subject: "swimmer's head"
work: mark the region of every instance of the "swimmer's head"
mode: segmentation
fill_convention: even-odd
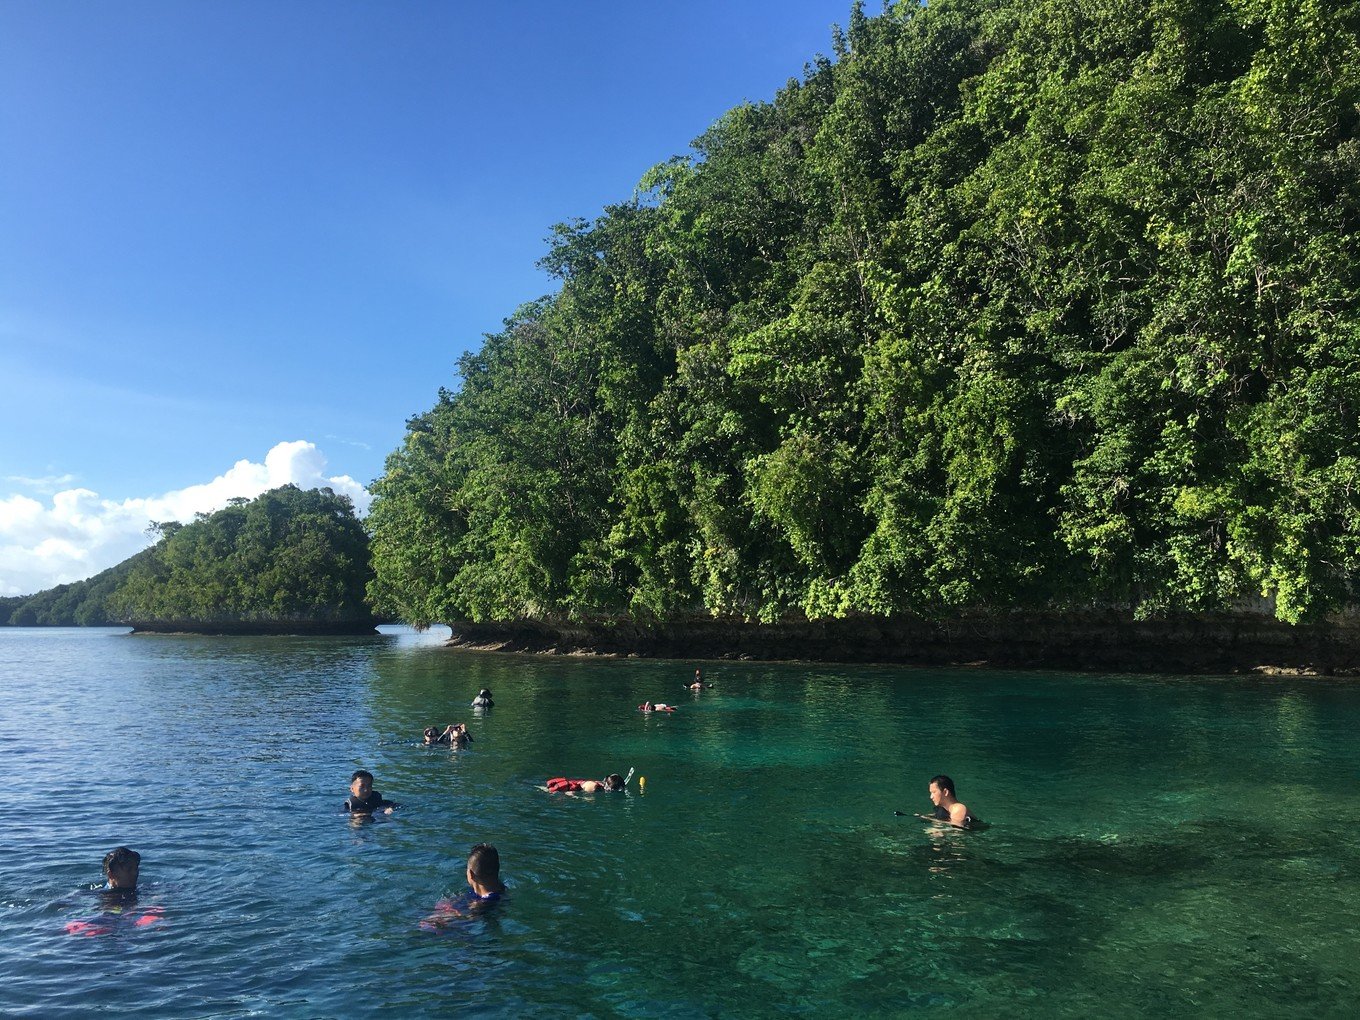
[[[934,777],[930,780],[929,791],[931,801],[938,807],[942,800],[945,796],[955,797],[955,789],[953,781],[946,775],[941,774]]]
[[[426,727],[423,732],[425,743],[433,743],[438,739],[439,733],[436,727]]]
[[[469,884],[485,886],[493,888],[499,886],[499,855],[496,847],[488,843],[479,843],[470,850],[467,866],[467,877]]]
[[[103,867],[110,889],[132,889],[136,887],[139,873],[140,854],[126,847],[120,846],[106,855],[103,861]]]
[[[624,789],[624,782],[622,777],[618,774],[611,774],[605,778],[603,785],[607,791],[616,792]]]
[[[373,783],[373,776],[371,772],[362,769],[354,772],[351,778],[350,789],[353,795],[360,798],[367,798],[371,792]]]
[[[492,694],[491,690],[487,688],[483,688],[479,690],[478,698],[491,698]]]

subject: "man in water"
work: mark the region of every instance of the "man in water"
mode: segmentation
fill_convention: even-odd
[[[379,812],[390,814],[398,805],[383,798],[380,792],[373,789],[373,775],[366,770],[357,770],[352,776],[350,785],[351,797],[345,801],[344,808],[348,813],[362,815],[369,815]]]
[[[576,780],[564,778],[549,779],[546,784],[549,793],[561,792],[569,794],[579,792],[585,793],[604,792],[623,792],[626,786],[625,779],[618,774],[611,774],[603,780]]]
[[[135,892],[139,876],[140,854],[124,846],[120,846],[107,854],[103,860],[103,869],[107,881],[106,890],[125,893]]]
[[[968,829],[974,825],[974,820],[965,805],[956,799],[954,782],[946,775],[941,774],[931,778],[929,785],[929,796],[935,807],[932,815],[918,815],[920,818],[948,823],[956,827]]]
[[[420,928],[431,931],[441,931],[456,919],[471,917],[488,909],[506,893],[506,888],[499,878],[499,855],[495,846],[487,843],[480,843],[472,848],[467,862],[466,877],[468,889],[464,894],[456,898],[443,898],[435,905],[435,911],[420,923]]]
[[[107,885],[98,892],[102,908],[99,913],[83,920],[72,920],[64,926],[68,934],[90,937],[107,935],[121,929],[146,927],[162,919],[163,909],[157,906],[142,909],[137,906],[140,854],[126,847],[120,846],[106,855],[102,862]]]

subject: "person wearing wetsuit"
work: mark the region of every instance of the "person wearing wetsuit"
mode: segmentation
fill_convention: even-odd
[[[354,815],[370,815],[377,812],[389,813],[399,805],[384,799],[380,792],[372,788],[373,778],[372,774],[366,770],[358,770],[353,774],[350,785],[351,797],[344,802],[344,810]]]
[[[931,779],[929,786],[929,795],[934,807],[932,814],[919,816],[928,820],[944,822],[960,828],[968,829],[975,825],[975,820],[965,805],[956,799],[954,783],[947,775],[940,774]]]
[[[488,708],[493,707],[492,692],[488,689],[480,689],[478,696],[471,702],[471,707],[480,708]]]
[[[424,729],[423,744],[428,745],[448,745],[455,748],[465,748],[473,741],[466,728],[466,724],[459,724],[449,724],[442,734],[434,727],[428,727]]]
[[[135,892],[138,881],[141,857],[139,853],[124,846],[120,846],[107,854],[103,860],[103,867],[108,890],[125,893]]]
[[[473,916],[488,909],[505,895],[506,888],[499,878],[499,855],[495,846],[488,843],[479,843],[473,847],[468,858],[466,874],[468,890],[455,899],[445,898],[438,902],[433,913],[421,922],[420,927],[426,930],[440,931],[455,919]]]
[[[68,922],[65,926],[67,934],[91,937],[109,934],[117,930],[145,927],[162,920],[163,910],[160,906],[138,908],[138,886],[140,854],[124,846],[120,846],[106,855],[103,862],[106,885],[99,892],[101,911],[89,919]]]

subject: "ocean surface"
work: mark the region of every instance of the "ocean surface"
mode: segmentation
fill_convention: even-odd
[[[670,1017],[809,1015],[1180,1016],[1357,1015],[1360,1000],[1360,682],[1325,678],[1188,678],[799,665],[534,658],[458,652],[400,627],[371,639],[132,637],[119,630],[0,630],[0,751],[7,809],[0,844],[0,1014],[49,1018],[89,1013],[143,1017],[589,1016]],[[461,891],[467,850],[480,840],[497,844],[510,895],[491,912],[432,931],[420,927],[441,896]],[[106,912],[97,891],[103,854],[122,843],[143,854],[139,900],[120,914]],[[927,781],[948,772],[985,832],[944,831],[893,811],[928,811]],[[342,813],[351,771],[363,767],[400,810],[372,821]],[[593,777],[636,769],[626,795],[560,796],[541,789],[548,776]],[[466,720],[475,742],[464,752],[420,747],[421,727]],[[696,696],[682,689],[698,664],[715,686]],[[496,707],[482,713],[466,707],[481,686],[493,689]],[[679,704],[673,714],[639,714],[645,698]]]

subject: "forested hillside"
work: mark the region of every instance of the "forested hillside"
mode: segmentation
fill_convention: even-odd
[[[107,600],[138,564],[150,555],[150,550],[146,550],[85,580],[56,586],[33,595],[0,599],[0,625],[29,626],[102,626],[117,622],[108,615]]]
[[[409,620],[664,619],[703,613],[752,620],[946,614],[972,607],[1124,606],[1139,615],[1219,609],[1262,597],[1282,621],[1304,621],[1352,601],[1360,558],[1360,3],[1311,0],[934,0],[869,18],[856,6],[832,50],[765,102],[727,111],[684,157],[662,163],[598,218],[559,226],[543,263],[562,283],[557,293],[521,307],[472,354],[390,457],[370,515],[377,605]]]
[[[372,575],[368,563],[367,538],[348,498],[326,489],[302,490],[287,484],[251,500],[235,499],[228,507],[184,525],[174,523],[161,526],[161,541],[135,559],[119,587],[106,598],[108,619],[152,629],[164,624],[186,629],[217,629],[227,624],[350,623],[371,629],[373,620],[365,602],[364,589]]]

